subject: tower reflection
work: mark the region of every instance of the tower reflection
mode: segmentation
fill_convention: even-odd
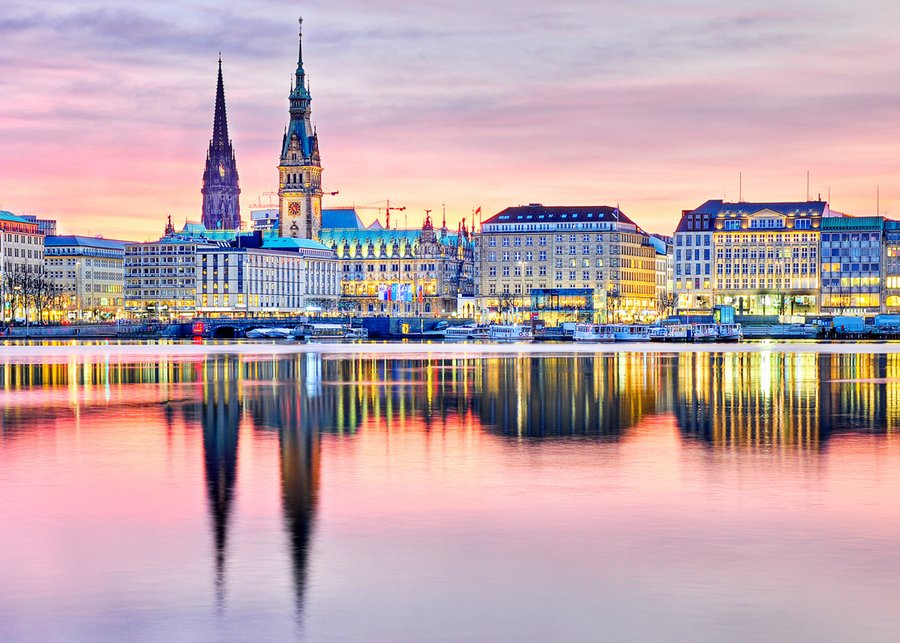
[[[319,355],[310,353],[293,358],[249,364],[249,371],[264,384],[244,389],[246,405],[257,429],[264,431],[277,431],[278,436],[282,507],[292,566],[295,605],[298,619],[302,617],[306,588],[310,541],[312,535],[320,480],[320,450],[319,433],[323,425],[330,425],[336,416],[334,395],[324,395],[322,383],[322,361]]]
[[[241,378],[241,363],[233,358],[208,359],[205,364],[200,415],[203,438],[204,467],[208,505],[213,528],[213,540],[215,552],[215,582],[217,602],[221,607],[225,596],[225,572],[228,529],[235,491],[238,457],[238,443],[240,422],[239,385]]]

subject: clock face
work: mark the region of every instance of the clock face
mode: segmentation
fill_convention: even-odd
[[[294,202],[289,204],[288,209],[289,215],[296,216],[300,214],[300,203]]]

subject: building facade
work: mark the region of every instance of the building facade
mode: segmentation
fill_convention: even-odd
[[[722,201],[709,201],[696,209],[684,211],[675,232],[673,248],[674,278],[674,290],[677,300],[677,309],[683,313],[707,313],[712,310],[713,300],[714,271],[713,240],[715,217],[720,209]]]
[[[220,56],[218,66],[218,76],[214,115],[213,134],[209,144],[205,167],[201,192],[203,197],[202,210],[202,222],[208,230],[227,230],[240,229],[241,225],[239,198],[240,193],[239,180],[233,146],[228,134],[228,129],[221,61]]]
[[[900,221],[884,220],[883,240],[884,246],[883,250],[882,265],[883,274],[882,289],[884,312],[895,314],[900,313]]]
[[[675,290],[678,297],[678,311],[682,313],[708,313],[714,305],[733,305],[738,315],[776,316],[781,315],[809,315],[819,312],[820,296],[820,235],[823,221],[834,215],[825,202],[731,203],[716,200],[707,202],[698,209],[684,212],[675,235]]]
[[[821,313],[837,315],[852,314],[858,315],[876,314],[882,311],[884,302],[882,267],[886,247],[883,242],[885,222],[881,216],[864,217],[834,217],[823,219],[821,229]]]
[[[97,321],[122,317],[124,310],[124,287],[125,281],[124,262],[126,242],[93,237],[68,235],[64,236],[46,236],[45,241],[45,274],[61,290],[65,297],[61,313],[72,320]]]
[[[126,243],[124,262],[125,284],[125,309],[128,316],[140,319],[157,319],[163,321],[173,321],[189,319],[195,316],[198,287],[198,250],[212,248],[217,245],[197,235],[176,233],[170,217],[163,236],[157,241],[138,243]]]
[[[206,230],[202,224],[188,223],[177,233],[169,221],[163,237],[157,241],[144,243],[128,243],[125,247],[125,305],[128,316],[166,321],[185,320],[199,316],[256,317],[283,316],[336,311],[340,294],[340,274],[337,257],[331,248],[313,240],[283,238],[260,231],[242,234],[236,231]]]
[[[281,237],[302,238],[318,240],[322,225],[321,203],[322,197],[321,177],[322,169],[317,134],[311,123],[310,95],[303,66],[301,29],[299,40],[298,62],[293,85],[289,97],[290,120],[284,134],[279,165],[279,232]]]
[[[197,314],[210,317],[287,316],[335,310],[340,293],[339,276],[335,253],[321,244],[304,240],[272,238],[263,242],[261,247],[247,247],[245,240],[228,247],[202,248],[198,250],[197,274],[198,288]]]
[[[2,301],[2,320],[27,317],[32,318],[35,310],[33,292],[36,279],[43,275],[44,263],[44,235],[40,231],[38,223],[19,217],[8,211],[0,211],[0,301]]]
[[[35,223],[38,225],[38,230],[46,236],[55,236],[57,233],[57,221],[54,219],[45,219],[39,218],[35,215],[20,215],[21,218],[27,221]]]
[[[657,250],[646,233],[617,208],[606,206],[547,206],[532,204],[527,206],[510,207],[484,221],[476,245],[476,296],[483,316],[495,319],[512,316],[520,319],[536,312],[548,325],[577,320],[606,320],[637,321],[657,318]]]
[[[335,213],[330,219],[332,224],[349,226],[322,229],[322,242],[335,251],[341,263],[341,310],[360,315],[402,315],[449,316],[457,313],[458,298],[471,297],[474,290],[474,245],[467,227],[462,223],[454,235],[450,233],[445,221],[440,229],[436,229],[427,215],[421,230],[404,229],[364,228],[355,211]]]

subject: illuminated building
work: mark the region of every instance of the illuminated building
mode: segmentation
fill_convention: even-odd
[[[217,89],[215,103],[213,133],[207,154],[201,192],[203,196],[202,211],[202,221],[205,227],[210,230],[227,229],[239,229],[241,225],[239,198],[240,193],[239,180],[233,146],[228,134],[228,129],[222,73],[221,56],[218,65]]]
[[[780,203],[731,203],[715,200],[706,202],[698,209],[684,212],[675,235],[675,288],[679,302],[679,312],[706,312],[715,304],[734,306],[738,315],[794,315],[815,314],[819,309],[819,261],[820,233],[823,220],[839,215],[831,212],[827,203],[820,201]]]
[[[334,311],[339,297],[339,272],[337,259],[333,250],[314,240],[283,238],[260,232],[241,234],[234,231],[208,231],[202,224],[186,223],[180,232],[175,231],[170,219],[163,237],[155,242],[128,244],[125,249],[126,309],[131,315],[165,320],[188,319],[198,315],[238,317],[245,316],[293,316],[310,312]]]
[[[18,215],[23,219],[30,222],[37,223],[39,231],[45,235],[50,236],[55,236],[57,233],[57,221],[54,219],[45,219],[39,218],[35,215]]]
[[[532,204],[507,208],[484,222],[476,244],[476,294],[479,307],[485,315],[495,319],[506,316],[521,318],[534,311],[549,325],[580,319],[644,320],[657,317],[657,243],[665,252],[665,244],[653,239],[617,208],[606,206],[547,206]],[[554,289],[560,292],[557,306],[545,304]]]
[[[333,251],[320,243],[311,240],[273,237],[258,235],[241,235],[228,246],[206,247],[198,248],[198,268],[197,313],[204,316],[294,316],[311,312],[333,311],[337,306],[339,291],[338,263]]]
[[[45,241],[45,273],[69,298],[65,313],[72,319],[98,320],[120,317],[124,309],[124,259],[126,242],[93,237],[68,235],[64,236],[46,236]]]
[[[457,309],[457,297],[471,296],[473,288],[474,247],[464,223],[459,226],[455,234],[451,234],[444,219],[442,227],[436,231],[429,215],[420,229],[385,229],[380,226],[364,227],[355,212],[334,210],[325,221],[330,225],[347,227],[324,227],[321,234],[321,241],[332,248],[341,262],[341,310],[362,315],[452,315]]]
[[[711,311],[713,298],[713,235],[715,216],[722,201],[709,201],[695,210],[684,211],[674,234],[674,289],[677,299],[677,308],[679,312],[696,313],[705,313]]]
[[[206,238],[184,232],[176,234],[170,216],[164,235],[158,241],[126,244],[124,265],[125,275],[125,308],[128,315],[139,318],[157,319],[168,321],[192,318],[196,312],[198,250],[217,246]]]
[[[883,234],[883,258],[882,262],[883,280],[882,284],[883,306],[885,312],[895,314],[900,313],[900,221],[885,220]]]
[[[18,295],[21,291],[22,284],[27,284],[31,275],[40,274],[44,268],[44,236],[37,223],[15,215],[7,211],[0,210],[0,301],[3,307],[0,320],[5,320],[13,316],[25,316],[21,309],[24,305]]]
[[[298,62],[294,80],[289,97],[290,119],[284,134],[279,165],[279,232],[281,237],[304,238],[318,240],[322,225],[321,203],[322,197],[321,177],[322,171],[317,134],[311,124],[310,95],[303,66],[301,30],[299,38]]]
[[[876,216],[866,217],[834,217],[822,220],[821,233],[821,312],[831,314],[875,314],[881,312],[882,300],[882,263],[884,218]]]

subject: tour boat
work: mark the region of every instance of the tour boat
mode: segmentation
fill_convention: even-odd
[[[346,332],[346,338],[356,340],[368,339],[368,330],[364,327],[350,327]]]
[[[321,323],[301,323],[294,328],[291,332],[291,336],[297,339],[313,340],[328,339],[343,339],[349,336],[347,327],[341,324]]]
[[[285,339],[291,336],[293,330],[289,328],[269,327],[265,327],[248,330],[245,335],[248,339]]]
[[[464,325],[450,326],[444,332],[444,339],[452,341],[460,341],[474,339],[485,339],[489,338],[488,327],[474,324],[466,324]]]
[[[698,323],[696,324],[692,324],[691,333],[692,341],[697,342],[713,342],[718,340],[719,336],[717,328],[718,324],[712,323]]]
[[[490,339],[498,341],[529,341],[533,340],[533,332],[530,325],[512,324],[495,324],[490,326],[488,331]]]
[[[737,341],[741,341],[743,336],[741,324],[737,323],[725,324],[717,324],[718,341],[722,342]]]
[[[574,335],[574,340],[580,342],[611,342],[615,341],[614,334],[608,330],[606,326],[595,324],[580,323],[575,326]]]
[[[616,341],[648,341],[650,338],[650,332],[648,326],[621,324],[607,326],[613,334]]]
[[[672,342],[685,342],[690,341],[690,334],[691,326],[688,324],[666,324],[663,326],[659,327],[663,332],[651,335],[651,341]]]

